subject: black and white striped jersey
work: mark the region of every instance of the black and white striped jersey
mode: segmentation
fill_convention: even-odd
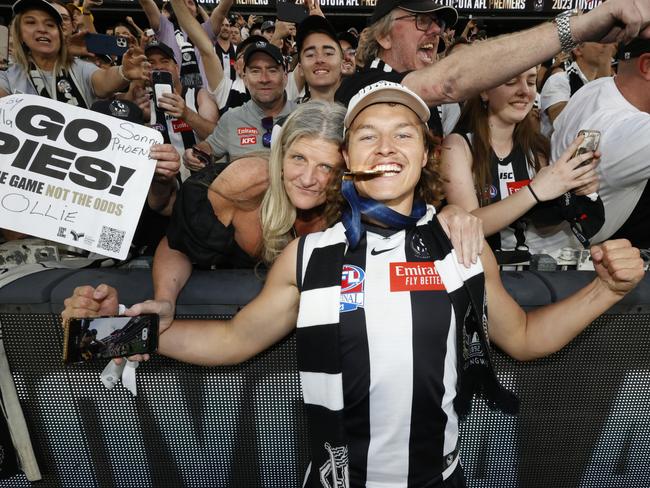
[[[344,421],[349,443],[350,486],[385,487],[434,486],[440,479],[448,477],[457,466],[457,460],[441,474],[440,460],[456,448],[458,437],[458,419],[453,407],[457,383],[456,336],[455,319],[451,303],[425,246],[416,230],[398,231],[368,226],[366,234],[355,250],[346,252],[343,264],[340,316],[340,344],[344,401]]]

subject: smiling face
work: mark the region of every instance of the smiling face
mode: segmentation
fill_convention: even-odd
[[[498,86],[481,94],[481,99],[488,101],[488,114],[491,119],[501,121],[507,124],[515,124],[521,122],[531,110],[536,96],[536,85],[537,73],[536,68],[532,68],[503,84]]]
[[[219,34],[219,38],[225,41],[229,41],[230,40],[231,32],[231,25],[228,19],[224,19],[222,23],[222,27],[220,32]]]
[[[27,10],[22,15],[20,21],[20,35],[21,39],[33,54],[45,57],[56,57],[61,47],[61,36],[55,19],[46,12],[39,10]]]
[[[382,170],[387,172],[380,176],[364,177],[355,179],[355,185],[359,194],[383,203],[392,209],[406,215],[411,212],[415,188],[420,178],[422,168],[426,165],[428,154],[425,149],[424,126],[417,116],[410,108],[400,104],[379,103],[368,107],[359,113],[350,126],[347,145],[343,152],[346,164],[351,171],[368,170]]]
[[[276,62],[271,56],[261,52],[258,52],[253,54],[245,68],[245,81],[253,100],[262,108],[271,108],[276,104],[283,100],[287,77],[283,67]]]
[[[339,83],[341,76],[342,55],[338,43],[325,34],[316,32],[307,36],[303,44],[300,56],[300,64],[307,83],[311,87],[328,87],[333,86]]]
[[[341,70],[343,76],[348,76],[354,74],[356,70],[355,50],[349,42],[345,40],[341,39],[339,42],[343,53],[343,61]]]
[[[332,177],[343,164],[343,160],[338,144],[332,141],[318,137],[309,137],[305,136],[295,140],[285,152],[283,160],[283,182],[288,198],[295,207],[300,210],[309,210],[317,207],[325,203],[327,189]]]
[[[436,60],[439,36],[443,30],[434,21],[426,32],[420,31],[416,28],[415,17],[408,15],[411,13],[397,8],[390,14],[394,18],[389,34],[377,40],[382,48],[381,55],[382,59],[394,69],[400,72],[411,70],[417,70],[433,64]],[[400,17],[402,19],[394,20]]]

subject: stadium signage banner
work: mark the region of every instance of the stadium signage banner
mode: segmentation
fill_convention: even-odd
[[[0,227],[69,245],[114,258],[125,259],[128,252],[155,168],[155,161],[148,157],[151,144],[163,142],[161,134],[153,129],[67,104],[34,95],[19,94],[0,98]]]
[[[521,12],[534,12],[554,15],[560,12],[573,9],[590,10],[601,4],[605,0],[440,0],[440,3],[457,8],[463,14],[493,15],[502,12],[512,13]],[[348,13],[360,15],[366,14],[371,15],[377,0],[320,0],[320,5],[325,14],[335,14]],[[277,0],[234,0],[233,11],[246,12],[252,11],[261,12],[271,16],[276,12]],[[104,5],[118,6],[127,3],[138,3],[134,0],[112,0],[104,2]],[[211,7],[218,5],[219,0],[205,0],[198,3]],[[296,4],[303,4],[303,0],[297,0]]]

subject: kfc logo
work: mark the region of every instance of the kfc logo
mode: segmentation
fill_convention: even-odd
[[[245,145],[252,145],[256,144],[256,136],[245,136],[247,137],[242,137],[240,140],[240,145],[244,146]]]

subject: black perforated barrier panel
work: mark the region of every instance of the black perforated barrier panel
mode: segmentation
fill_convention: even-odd
[[[98,379],[104,364],[61,366],[62,333],[58,316],[45,311],[61,309],[61,301],[76,284],[88,282],[88,275],[66,272],[27,280],[22,286],[41,288],[22,294],[17,285],[0,290],[0,321],[5,347],[43,477],[37,486],[94,487],[298,487],[308,462],[307,437],[295,361],[295,343],[292,336],[247,363],[235,367],[207,368],[190,366],[158,356],[138,369],[138,397],[134,397],[120,386],[108,392]],[[462,427],[461,453],[470,487],[650,487],[650,318],[648,282],[620,308],[627,313],[604,315],[561,352],[543,360],[522,364],[497,353],[495,363],[502,381],[522,398],[522,412],[516,419],[489,411],[477,401],[469,420]],[[220,315],[199,313],[201,308],[221,295],[219,287],[233,284],[217,280],[211,288],[205,284],[219,275],[197,275],[183,295],[179,313],[216,317]],[[519,274],[506,277],[506,287],[522,290],[518,297],[524,305],[538,304],[547,275]],[[146,275],[104,272],[98,279],[124,286],[122,300],[147,294]],[[589,280],[589,276],[554,275],[552,281],[565,280],[546,293],[550,300]],[[248,281],[245,295],[216,305],[235,310],[260,287],[247,275],[235,278]],[[30,486],[23,474],[0,482],[0,486],[13,487]],[[40,297],[29,303],[28,296]]]

